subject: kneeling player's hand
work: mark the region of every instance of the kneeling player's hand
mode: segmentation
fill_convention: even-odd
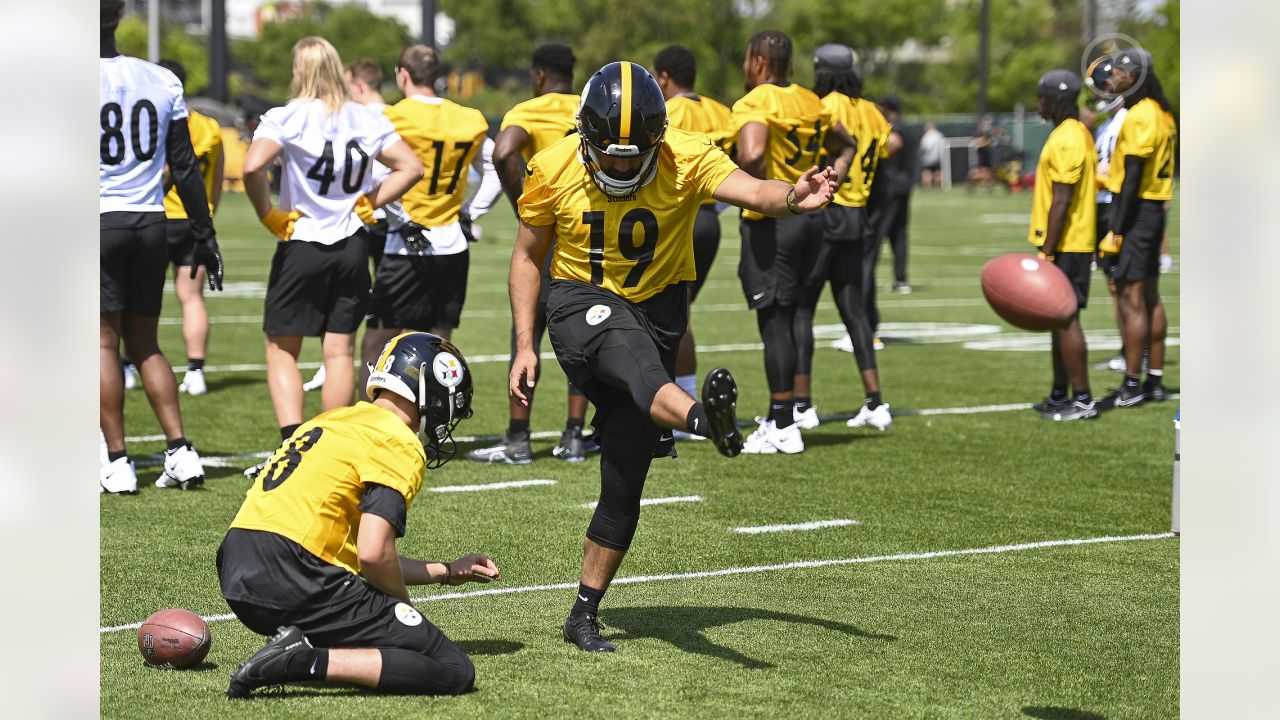
[[[223,276],[224,270],[223,263],[218,246],[215,239],[211,237],[207,244],[197,242],[194,249],[193,262],[190,273],[190,279],[196,279],[199,267],[204,267],[207,273],[207,280],[211,291],[221,291],[223,287]]]
[[[509,396],[518,401],[524,406],[529,406],[534,387],[538,364],[538,355],[531,350],[520,350],[515,354],[509,376]]]
[[[283,241],[287,241],[291,238],[296,221],[303,216],[298,210],[292,210],[287,212],[277,208],[271,208],[266,215],[260,217],[260,222],[276,236]]]
[[[805,212],[821,208],[830,202],[838,187],[838,181],[833,168],[829,167],[821,169],[815,166],[804,173],[797,182],[794,188],[794,197],[795,205],[800,211]]]
[[[367,195],[360,195],[357,199],[353,209],[355,213],[365,225],[371,225],[375,224],[377,220],[374,215],[374,209],[372,203]]]
[[[492,560],[481,554],[472,553],[461,557],[449,563],[450,576],[445,584],[452,585],[458,585],[468,582],[487,583],[501,579],[500,572]]]

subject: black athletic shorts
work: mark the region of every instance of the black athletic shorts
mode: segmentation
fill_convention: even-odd
[[[714,203],[700,205],[696,215],[693,230],[693,244],[696,273],[696,277],[691,286],[691,301],[696,299],[709,273],[719,248],[721,237],[721,229]]]
[[[195,239],[188,219],[167,219],[166,224],[166,237],[168,248],[168,256],[170,263],[177,267],[191,267],[194,263]]]
[[[100,214],[100,314],[124,312],[145,316],[160,316],[166,273],[168,266],[165,233],[165,214],[158,212],[108,212]]]
[[[739,266],[739,275],[748,305],[752,309],[774,306],[796,306],[803,298],[806,252],[812,251],[816,226],[808,215],[789,215],[784,217],[740,221],[742,249]]]
[[[298,240],[279,243],[272,261],[266,296],[263,329],[267,335],[317,337],[329,333],[355,333],[364,317],[370,294],[369,262],[365,230],[361,229],[351,236],[331,245]]]
[[[427,331],[433,328],[458,328],[466,294],[470,252],[465,251],[450,255],[386,255],[381,260],[374,283],[367,328],[398,328]]]
[[[1153,200],[1140,200],[1136,220],[1125,236],[1111,276],[1116,280],[1135,281],[1150,279],[1158,277],[1160,248],[1164,238],[1166,223],[1166,212],[1163,201]]]
[[[1066,253],[1060,252],[1054,258],[1053,263],[1066,275],[1074,289],[1079,309],[1083,310],[1087,307],[1094,254],[1090,252],[1078,252]]]
[[[557,279],[552,281],[548,299],[547,329],[558,361],[569,379],[598,409],[593,425],[602,428],[612,408],[619,402],[633,404],[631,396],[624,390],[608,385],[597,379],[598,353],[607,331],[619,331],[642,334],[655,347],[665,376],[663,382],[673,382],[676,356],[680,340],[687,328],[689,293],[687,283],[678,283],[639,303],[632,303],[606,290],[581,282]]]

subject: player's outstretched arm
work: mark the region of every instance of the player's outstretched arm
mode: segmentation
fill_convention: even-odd
[[[541,266],[554,235],[554,226],[530,226],[521,222],[512,256],[509,274],[509,291],[516,342],[516,351],[509,377],[509,395],[526,407],[529,403],[530,388],[534,387],[538,358],[533,346],[534,320],[541,287]]]
[[[835,170],[831,168],[822,169],[815,166],[806,171],[793,186],[781,180],[761,180],[753,177],[742,170],[738,170],[729,175],[716,189],[713,195],[716,200],[774,217],[802,213],[821,208],[831,201],[837,185]]]

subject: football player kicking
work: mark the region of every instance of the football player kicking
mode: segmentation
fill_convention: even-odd
[[[1039,115],[1055,125],[1042,150],[1037,169],[1028,241],[1037,246],[1043,256],[1064,272],[1075,292],[1079,309],[1066,327],[1052,332],[1051,346],[1053,381],[1051,395],[1033,407],[1046,419],[1058,421],[1096,418],[1099,414],[1089,386],[1086,342],[1078,313],[1087,306],[1091,271],[1096,242],[1096,159],[1091,132],[1079,119],[1080,77],[1066,70],[1055,70],[1043,75],[1037,86]],[[1068,381],[1075,396],[1067,395]]]
[[[227,696],[244,699],[259,687],[302,681],[356,684],[389,693],[455,695],[471,690],[476,672],[467,654],[413,607],[407,585],[489,582],[501,578],[497,566],[484,555],[469,554],[447,563],[418,560],[399,555],[395,540],[405,534],[408,509],[422,488],[424,469],[438,467],[453,457],[453,428],[471,414],[472,378],[462,354],[449,342],[427,333],[408,333],[395,338],[382,350],[366,388],[373,401],[330,410],[306,422],[276,450],[264,471],[257,476],[216,555],[221,592],[238,619],[257,634],[275,636],[232,673]]]
[[[598,407],[593,423],[601,445],[601,495],[584,540],[584,556],[577,598],[563,627],[563,637],[585,651],[613,651],[616,646],[602,638],[598,607],[632,540],[638,522],[642,490],[652,458],[672,454],[673,440],[663,440],[664,427],[710,437],[722,454],[732,457],[742,451],[742,437],[736,426],[736,382],[725,368],[711,370],[702,387],[702,402],[695,401],[673,382],[674,361],[688,318],[688,284],[695,279],[692,233],[698,208],[710,198],[773,216],[816,210],[830,201],[836,184],[834,172],[811,167],[794,184],[754,178],[738,168],[707,136],[668,128],[664,98],[656,81],[640,64],[614,61],[597,71],[585,85],[577,115],[578,137],[565,137],[533,158],[518,206],[521,221],[508,279],[517,349],[508,381],[512,400],[527,405],[537,371],[534,326],[542,283],[541,265],[554,240],[547,305],[548,330],[557,359],[569,378]]]

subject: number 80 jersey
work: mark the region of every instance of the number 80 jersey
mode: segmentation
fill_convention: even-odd
[[[128,211],[133,212],[163,211],[162,171],[166,161],[166,140],[170,123],[188,117],[181,84],[173,73],[156,65],[134,58],[123,55],[100,59],[100,212]]]
[[[603,288],[631,302],[642,302],[672,284],[696,279],[692,241],[693,225],[699,206],[712,198],[717,187],[739,167],[705,135],[668,128],[657,159],[658,168],[654,179],[631,196],[615,198],[604,195],[593,182],[579,156],[580,138],[575,135],[562,139],[532,157],[519,205],[520,219],[529,226],[553,226],[556,240],[551,268],[552,278],[576,280]]]
[[[386,147],[401,141],[390,121],[384,116],[370,112],[361,105],[349,101],[332,114],[319,99],[301,98],[264,113],[253,140],[267,139],[281,146],[283,170],[279,205],[284,211],[297,210],[303,215],[296,223],[291,239],[327,244],[333,244],[354,234],[364,224],[353,211],[357,196],[369,191],[374,158]]]

